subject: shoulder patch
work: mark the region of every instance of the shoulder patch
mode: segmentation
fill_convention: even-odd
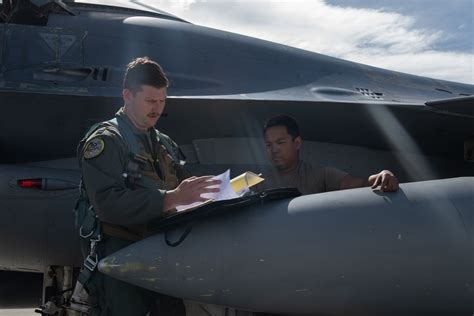
[[[102,138],[98,137],[96,137],[86,143],[84,151],[84,155],[83,155],[85,159],[89,159],[94,158],[100,155],[103,151],[105,147],[105,144]]]

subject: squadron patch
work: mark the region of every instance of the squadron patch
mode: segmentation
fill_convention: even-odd
[[[87,143],[84,150],[84,157],[85,159],[89,159],[94,158],[100,155],[103,151],[105,146],[104,141],[100,138],[94,138],[88,142]]]

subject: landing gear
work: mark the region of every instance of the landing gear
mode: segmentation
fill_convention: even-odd
[[[73,295],[78,289],[73,286],[74,285],[80,270],[71,267],[51,266],[44,275],[43,282],[43,298],[42,296],[43,305],[34,311],[42,315],[67,316],[84,316],[89,315],[90,308],[87,304],[87,293],[81,288],[78,293],[85,293],[85,295]],[[76,299],[71,299],[73,297]]]

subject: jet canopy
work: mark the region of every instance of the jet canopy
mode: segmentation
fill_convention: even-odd
[[[0,0],[0,23],[6,23],[32,25],[45,26],[48,22],[48,17],[50,13],[61,14],[76,15],[76,9],[95,9],[99,11],[117,11],[145,15],[150,15],[156,17],[184,22],[187,22],[144,2],[139,0],[131,2],[112,0],[103,1],[81,0],[79,1],[71,0]]]

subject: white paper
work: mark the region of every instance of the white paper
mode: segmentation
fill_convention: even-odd
[[[219,187],[220,191],[215,193],[207,193],[200,195],[204,198],[209,199],[205,202],[196,202],[191,204],[185,205],[181,205],[176,207],[177,211],[180,212],[205,204],[209,203],[209,200],[213,201],[227,200],[239,197],[241,195],[236,194],[233,190],[230,183],[230,170],[228,169],[227,171],[219,175],[212,178],[214,180],[221,180],[221,184],[219,185],[210,186],[209,188],[215,188]]]

